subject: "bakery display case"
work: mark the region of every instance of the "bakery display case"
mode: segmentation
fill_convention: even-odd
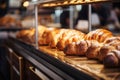
[[[9,51],[9,52],[6,57],[10,65],[11,79],[12,80],[64,80],[119,80],[120,78],[120,56],[119,58],[120,53],[119,49],[120,41],[120,37],[118,36],[114,36],[112,32],[108,30],[104,29],[101,29],[91,30],[90,25],[91,27],[91,18],[89,18],[90,23],[89,24],[89,33],[84,33],[80,31],[72,29],[50,28],[48,28],[44,26],[38,26],[38,6],[41,7],[48,7],[65,6],[81,4],[88,4],[89,6],[89,15],[91,15],[91,6],[90,4],[94,3],[115,2],[119,2],[119,0],[113,0],[115,1],[109,0],[56,0],[32,0],[29,5],[34,5],[35,15],[35,28],[31,28],[26,30],[19,31],[16,36],[16,38],[11,37],[11,35],[9,35],[8,39],[5,40],[5,44]]]
[[[66,69],[66,67],[64,66],[66,65],[70,67],[72,67],[64,72],[71,71],[69,72],[71,75],[72,71],[68,70],[72,68],[75,68],[78,72],[78,73],[74,75],[81,74],[81,72],[86,73],[83,75],[88,75],[95,79],[103,79],[107,80],[112,79],[116,80],[119,79],[119,48],[118,50],[119,42],[119,37],[117,36],[113,36],[111,32],[105,29],[99,29],[92,31],[87,34],[85,34],[79,31],[70,29],[60,29],[48,28],[44,29],[41,27],[39,27],[39,32],[43,30],[43,33],[39,33],[39,34],[43,34],[39,36],[39,41],[38,46],[39,44],[38,51],[39,51],[46,55],[48,55],[54,58],[55,60],[50,59],[54,62],[55,61],[55,63],[53,65],[62,70],[63,69],[59,67],[60,65],[60,63],[58,64],[56,63],[57,62],[56,59],[57,60],[63,63],[66,64],[65,65],[61,65],[62,66]],[[27,44],[34,45],[34,48],[36,46],[31,42],[35,42],[32,34],[31,37],[21,33],[17,35],[17,37],[18,39],[23,42],[23,41]],[[78,75],[81,76],[77,79],[79,79],[84,76]],[[47,59],[50,64],[50,61],[51,60]],[[23,38],[26,37],[27,39]],[[28,38],[29,37],[29,40],[27,40]],[[72,32],[73,34],[70,33]],[[69,75],[68,72],[67,74]],[[22,33],[24,33],[23,31]],[[33,50],[32,48],[31,50]],[[44,58],[46,58],[45,56]],[[35,35],[35,32],[34,33]],[[34,41],[31,41],[32,40]],[[38,53],[39,55],[39,52]],[[87,76],[86,77],[87,79]]]

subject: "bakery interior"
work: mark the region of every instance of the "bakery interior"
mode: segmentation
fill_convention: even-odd
[[[120,0],[0,0],[0,80],[120,80]]]

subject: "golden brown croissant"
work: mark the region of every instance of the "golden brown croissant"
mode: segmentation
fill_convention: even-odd
[[[47,28],[43,26],[38,26],[38,41],[40,37],[41,39],[41,37],[43,34],[43,33]],[[34,35],[32,35],[32,38],[35,42],[35,28],[34,30]]]
[[[120,51],[116,50],[112,50],[114,51],[109,52],[105,57],[103,60],[103,63],[105,67],[120,67]]]
[[[97,42],[99,41],[92,40],[94,41],[89,40],[91,41],[88,41],[90,45],[87,50],[86,53],[86,57],[90,59],[97,59],[99,52],[99,51],[103,45],[104,44]]]
[[[33,43],[35,42],[35,29],[33,28],[28,30],[23,30],[19,32],[18,32],[16,37],[26,42]],[[37,37],[41,37],[43,34],[43,33],[47,28],[43,26],[39,26],[38,29],[38,34],[39,36]]]
[[[35,30],[34,29],[31,29],[27,30],[23,30],[17,33],[16,37],[19,39],[20,39],[26,42],[33,43],[34,42],[33,37]]]
[[[69,30],[67,29],[55,29],[57,30],[53,30],[48,36],[49,38],[48,39],[50,43],[49,42],[50,47],[55,48],[58,42],[62,37],[62,34],[66,32],[67,31]]]
[[[91,46],[88,49],[86,53],[87,58],[92,58],[92,59],[99,59],[100,61],[103,61],[104,57],[106,56],[106,54],[108,54],[109,52],[113,50],[120,50],[120,41],[117,41],[118,39],[116,38],[116,41],[114,41],[115,39],[114,38],[111,38],[111,39],[107,39],[110,40],[111,42],[108,43],[108,44],[99,43],[95,41],[94,42],[91,42]],[[114,39],[112,42],[111,39]]]
[[[103,61],[103,60],[109,52],[113,51],[114,49],[115,51],[115,47],[111,46],[107,44],[106,44],[102,47],[100,48],[102,49],[100,49],[98,57],[99,61]]]
[[[113,42],[120,41],[120,37],[114,37],[116,36],[109,38],[104,41],[105,44],[108,44]]]
[[[91,44],[90,45],[89,41],[81,40],[83,41],[78,42],[74,42],[70,44],[67,45],[64,49],[64,53],[68,55],[85,55],[85,54],[87,50]]]
[[[47,28],[39,38],[39,42],[38,40],[39,45],[49,45],[50,42],[49,39],[50,36],[49,35],[52,31],[56,29],[57,28]]]
[[[105,44],[110,44],[108,45],[113,46],[118,50],[120,50],[120,37],[113,37],[106,39],[104,43]]]
[[[17,26],[18,27],[22,27],[22,26],[21,22],[10,16],[4,16],[6,17],[2,17],[0,20],[0,25],[7,27],[13,27]]]
[[[81,41],[72,43],[67,45],[64,50],[64,53],[70,55],[86,55],[88,59],[89,58],[97,59],[98,54],[101,47],[102,47],[102,43],[97,42],[99,41],[93,40],[83,40]]]
[[[115,67],[120,66],[120,38],[118,37],[113,37],[108,39],[104,42],[106,43],[108,43],[104,45],[100,50],[98,58],[101,62],[102,60],[106,68],[107,67]]]
[[[40,25],[39,27],[38,25],[38,35],[39,39],[43,34],[45,30],[46,31],[48,28],[45,27]]]
[[[86,40],[88,41],[84,41],[80,42],[78,40],[79,44],[75,44],[77,43],[67,45],[67,46],[64,51],[66,55],[67,54],[77,54],[75,55],[79,54],[77,55],[85,54],[86,53],[82,53],[82,51],[87,53],[86,54],[86,56],[89,58],[98,58],[96,57],[99,52],[99,51],[102,46],[102,42],[104,42],[107,38],[111,38],[112,37],[112,33],[110,31],[103,29],[98,29],[93,31],[92,31],[87,34],[85,38],[85,40]],[[83,50],[78,48],[85,46],[87,44],[91,44],[85,48],[87,50],[85,52],[84,49]],[[75,48],[77,48],[76,50],[75,52]],[[81,52],[79,52],[80,49]],[[84,44],[82,43],[84,42]],[[74,51],[73,49],[74,47]],[[98,43],[99,42],[101,43]]]
[[[58,41],[57,46],[57,48],[60,50],[64,50],[64,49],[67,44],[73,43],[71,42],[76,42],[84,39],[85,35],[85,34],[79,31],[75,30],[70,30],[66,31],[64,34],[63,32],[62,38]]]
[[[97,29],[93,31],[92,31],[87,34],[85,39],[88,40],[97,40],[99,42],[103,42],[108,38],[112,37],[113,36],[111,32],[107,30],[103,29]]]

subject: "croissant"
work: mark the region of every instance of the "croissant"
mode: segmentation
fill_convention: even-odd
[[[87,34],[85,40],[97,40],[99,42],[103,42],[108,38],[112,37],[112,35],[113,37],[112,32],[109,31],[104,29],[99,29],[92,31]]]
[[[64,50],[64,53],[68,55],[86,55],[87,58],[90,58],[97,59],[97,56],[101,47],[102,47],[102,43],[101,45],[98,41],[94,40],[83,40],[81,41],[72,43],[67,45]]]
[[[49,29],[45,27],[40,25],[39,27],[38,25],[38,36],[39,38],[43,35],[44,31],[48,30]]]
[[[58,42],[62,37],[62,34],[66,32],[67,31],[69,30],[66,29],[59,29],[55,30],[52,30],[54,31],[50,32],[48,36],[49,44],[51,48],[56,48],[56,46]]]
[[[40,37],[44,34],[43,33],[47,28],[43,26],[38,26],[38,44],[39,42],[39,38],[42,38]],[[32,36],[32,38],[34,41],[35,43],[35,28]]]
[[[73,43],[71,42],[76,42],[84,39],[85,35],[85,34],[79,31],[73,30],[70,30],[66,31],[64,34],[63,32],[62,38],[58,41],[57,46],[58,49],[60,50],[64,50],[65,46],[68,44]]]
[[[33,43],[35,42],[35,29],[34,28],[27,30],[23,30],[17,33],[16,37],[26,42]],[[43,33],[47,28],[43,26],[39,26],[38,29],[38,33],[39,37],[38,35],[39,39],[43,34]]]
[[[109,44],[106,44],[102,47],[101,48],[98,55],[98,59],[99,61],[103,61],[104,57],[105,58],[108,53],[116,49],[115,48],[114,46],[110,46]]]
[[[0,25],[2,26],[9,27],[13,27],[17,26],[18,27],[22,27],[22,26],[21,22],[10,16],[4,16],[6,17],[2,17],[0,20]]]
[[[16,37],[19,39],[20,39],[26,42],[33,43],[34,41],[32,37],[34,34],[35,30],[33,29],[29,29],[31,30],[23,30],[17,33]]]
[[[115,50],[120,50],[120,40],[119,42],[120,38],[116,37],[113,37],[109,38],[105,41],[107,41],[107,44],[101,43],[95,42],[97,41],[91,42],[91,45],[88,49],[86,53],[87,58],[98,59],[101,61],[103,61],[103,60],[107,53],[108,54],[110,51]]]
[[[99,52],[99,51],[103,45],[102,43],[98,43],[100,42],[93,40],[95,41],[89,41],[90,45],[87,50],[86,53],[86,57],[90,59],[97,59]]]
[[[109,52],[105,57],[103,60],[103,63],[105,67],[120,67],[120,51],[116,50],[112,50],[114,51]]]
[[[49,41],[50,43],[49,38],[49,34],[54,30],[56,29],[54,28],[47,28],[43,33],[40,37],[39,35],[39,39],[38,44],[41,45],[49,45]]]
[[[112,43],[113,41],[113,43],[117,41],[120,41],[120,37],[112,37],[107,39],[102,43],[107,44]]]
[[[83,55],[81,56],[85,55],[86,52],[89,46],[92,45],[87,41],[83,40],[79,42],[74,42],[67,45],[64,49],[64,53],[68,55]]]

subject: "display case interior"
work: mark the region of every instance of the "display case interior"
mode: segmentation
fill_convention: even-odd
[[[46,74],[51,78],[49,79],[58,79],[63,80],[61,79],[66,79],[66,75],[69,80],[75,79],[91,79],[91,80],[95,79],[99,80],[103,79],[108,80],[119,80],[120,78],[120,67],[119,69],[120,64],[120,60],[119,56],[120,52],[119,46],[120,42],[120,37],[118,36],[114,36],[110,31],[103,29],[98,29],[94,31],[92,31],[87,34],[76,30],[68,29],[47,28],[45,27],[38,27],[36,22],[36,28],[37,29],[24,30],[18,33],[17,38],[13,38],[9,37],[9,38],[6,42],[8,47],[12,49],[17,53],[21,54],[26,60],[27,58],[28,64],[33,64],[34,66],[28,68],[32,71],[29,72],[33,72],[36,70],[32,67],[36,67],[39,70]],[[37,6],[40,5],[40,7],[52,7],[68,5],[87,4],[97,3],[108,2],[115,2],[110,0],[58,0],[60,1],[52,0],[37,0],[33,1],[33,0],[29,3],[36,6],[36,12],[37,10]],[[38,42],[35,40],[35,35],[37,36]],[[37,48],[36,50],[35,42],[38,44]],[[37,22],[37,11],[36,13],[36,20]],[[42,69],[48,70],[46,72]],[[44,68],[40,68],[42,67],[40,66],[44,66]],[[116,2],[120,0],[115,0],[115,1]],[[50,73],[46,73],[49,72],[50,70]],[[51,75],[54,74],[53,76]]]
[[[113,36],[111,32],[107,30],[103,29],[99,29],[92,31],[87,34],[84,34],[80,32],[77,32],[77,30],[67,29],[51,29],[50,27],[50,30],[43,32],[43,35],[39,35],[39,43],[38,50],[42,52],[43,54],[47,54],[56,59],[59,61],[60,61],[73,67],[79,71],[79,70],[82,71],[87,74],[99,79],[119,79],[119,61],[118,59],[120,58],[115,57],[115,56],[119,56],[119,49],[117,48],[119,45],[120,40],[118,36]],[[33,45],[35,45],[34,44],[33,37],[27,36],[22,36],[22,34],[18,34],[18,39],[23,42],[23,41],[28,44]],[[80,34],[80,38],[79,40],[78,37],[79,36],[75,37],[75,36],[75,32],[76,34]],[[74,35],[71,34],[71,32],[73,33],[74,31]],[[56,66],[59,64],[53,64]],[[114,56],[114,52],[113,54],[114,51],[116,55]],[[36,47],[34,46],[33,49],[30,50],[32,50]],[[21,32],[24,33],[24,32],[25,31]],[[112,58],[110,57],[111,55],[112,57]],[[39,30],[41,31],[40,28]],[[60,37],[61,34],[61,39]],[[78,39],[78,41],[76,40]],[[114,42],[115,40],[115,44]],[[77,41],[74,41],[75,40]]]

